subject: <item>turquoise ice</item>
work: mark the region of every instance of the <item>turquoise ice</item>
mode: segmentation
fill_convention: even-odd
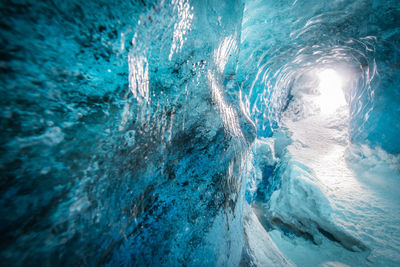
[[[0,127],[0,266],[95,266],[398,266],[400,262],[400,58],[400,5],[398,1],[350,0],[319,1],[297,0],[238,0],[202,1],[198,0],[108,1],[9,0],[0,2],[0,88],[1,92]]]

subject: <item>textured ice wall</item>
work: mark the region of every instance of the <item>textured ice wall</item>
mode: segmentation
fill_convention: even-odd
[[[244,247],[250,259],[241,263],[261,262],[257,255],[271,256],[286,263],[279,253],[269,255],[255,248],[272,241],[260,237],[260,243],[248,243],[243,233],[257,238],[264,230],[252,215],[242,222],[242,208],[249,209],[243,203],[244,183],[248,189],[246,199],[267,201],[280,184],[279,171],[285,171],[285,162],[278,162],[290,140],[279,128],[281,115],[293,98],[294,85],[305,79],[303,74],[315,67],[335,66],[353,77],[347,97],[351,107],[351,136],[354,142],[369,142],[393,153],[399,153],[399,98],[398,83],[399,7],[396,1],[250,1],[193,1],[186,0],[158,1],[27,1],[1,1],[0,60],[1,119],[0,200],[1,259],[3,264],[88,265],[100,264],[153,265],[183,264],[192,265],[233,265],[238,263]],[[247,150],[255,135],[255,127],[259,137],[250,156]],[[276,137],[274,145],[262,137]]]
[[[397,138],[400,128],[398,116],[399,91],[397,82],[398,76],[398,35],[399,3],[392,1],[319,1],[272,1],[254,0],[246,1],[242,27],[241,50],[239,56],[237,76],[245,112],[256,124],[258,138],[252,147],[254,168],[249,174],[246,197],[266,231],[258,234],[261,238],[250,239],[248,248],[255,264],[263,255],[262,251],[250,250],[263,241],[262,247],[276,250],[267,239],[271,238],[285,258],[300,266],[350,265],[355,266],[374,264],[389,266],[397,266],[399,261],[398,253],[400,241],[398,225],[400,208],[398,198],[397,182],[399,177],[400,162],[398,156],[400,148]],[[316,98],[320,97],[318,72],[328,69],[336,71],[341,78],[346,100],[342,102],[342,108],[329,115],[318,112],[322,107]]]
[[[398,1],[321,1],[317,4],[312,1],[276,1],[250,0],[246,1],[242,30],[241,52],[239,58],[237,77],[243,88],[243,100],[250,116],[256,124],[259,136],[271,136],[273,129],[277,128],[280,115],[292,98],[291,89],[294,83],[301,79],[304,73],[316,68],[331,66],[352,80],[347,98],[351,106],[352,131],[351,135],[354,142],[369,142],[373,145],[381,146],[390,153],[400,153],[400,142],[395,142],[397,134],[400,130],[399,109],[400,94],[398,88],[399,75],[397,74],[399,58],[398,48],[400,39],[398,29],[400,14]]]
[[[247,147],[255,137],[254,127],[241,112],[234,80],[243,6],[239,1],[174,1],[78,1],[11,1],[1,4],[2,28],[0,35],[3,45],[1,56],[1,195],[1,260],[3,264],[22,265],[100,265],[108,263],[113,265],[224,264],[238,264],[242,252],[241,204],[244,194],[242,184]]]

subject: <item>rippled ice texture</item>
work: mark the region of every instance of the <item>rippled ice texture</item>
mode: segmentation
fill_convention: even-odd
[[[120,264],[238,264],[242,248],[241,213],[243,168],[246,164],[246,149],[255,136],[254,128],[248,127],[235,99],[225,99],[224,84],[233,73],[238,50],[243,5],[237,1],[172,2],[86,1],[16,1],[2,4],[2,82],[1,227],[1,262],[13,265],[65,264],[69,265]]]
[[[178,265],[199,266],[341,264],[355,265],[400,264],[399,193],[399,167],[400,140],[399,42],[400,8],[398,1],[295,1],[235,0],[213,1],[178,0],[102,1],[13,0],[0,2],[1,135],[0,144],[0,262],[9,266],[63,265],[160,266]],[[315,72],[326,68],[335,69],[343,77],[346,106],[329,118],[323,117],[310,103],[318,87]],[[349,188],[357,188],[354,200],[347,197],[353,193]],[[336,179],[325,180],[330,175]]]
[[[353,140],[362,141],[366,139],[374,145],[378,144],[389,152],[396,153],[400,152],[400,142],[394,141],[400,128],[400,122],[398,117],[400,94],[398,87],[399,36],[398,32],[399,18],[399,5],[397,1],[321,1],[317,4],[311,1],[275,1],[251,0],[246,2],[242,28],[241,51],[239,59],[238,81],[244,83],[243,89],[246,93],[245,102],[252,117],[256,123],[259,135],[269,136],[277,118],[286,105],[288,96],[295,80],[300,78],[304,72],[322,66],[334,66],[352,78],[347,98],[351,105]]]

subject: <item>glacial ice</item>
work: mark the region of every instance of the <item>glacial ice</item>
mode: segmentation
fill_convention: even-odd
[[[396,0],[381,1],[345,0],[326,1],[288,0],[229,0],[215,1],[173,0],[109,1],[7,0],[0,4],[1,23],[0,84],[1,95],[0,184],[0,265],[11,266],[105,265],[110,266],[398,266],[400,262],[400,103],[399,81],[400,5]]]

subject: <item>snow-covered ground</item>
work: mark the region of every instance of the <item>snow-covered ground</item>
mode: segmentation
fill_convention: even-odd
[[[287,110],[282,122],[292,141],[280,159],[286,162],[286,166],[280,170],[281,188],[273,193],[269,202],[263,205],[264,218],[276,226],[269,233],[271,240],[283,256],[288,260],[299,266],[400,266],[400,191],[399,158],[389,154],[378,148],[372,149],[366,145],[358,145],[350,144],[348,133],[348,105],[343,103],[328,112],[322,112],[320,96],[300,94]],[[295,234],[288,236],[283,233],[282,228],[288,229]]]

